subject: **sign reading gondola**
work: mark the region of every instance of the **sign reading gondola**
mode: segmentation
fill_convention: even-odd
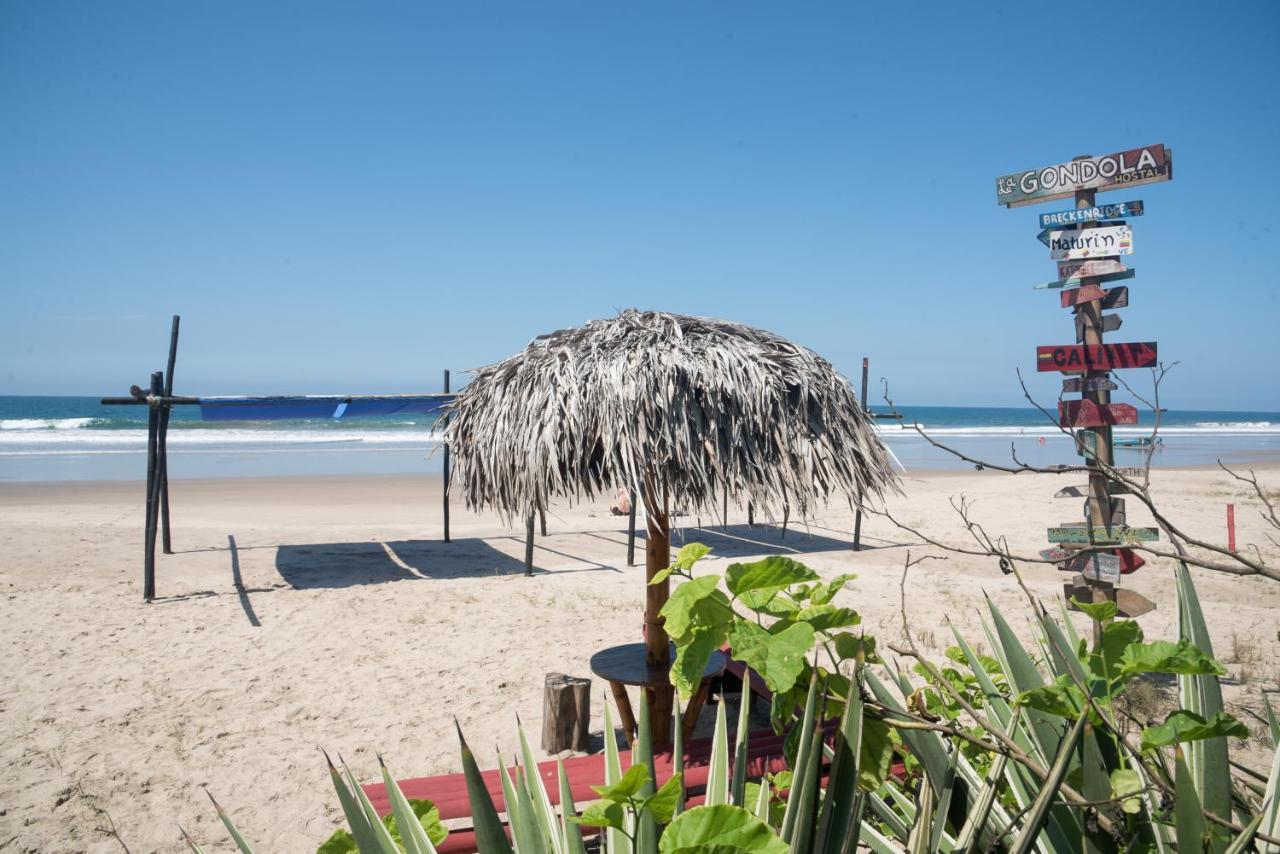
[[[1144,203],[1140,200],[1125,202],[1040,214],[1039,222],[1042,229],[1072,225],[1085,222],[1106,220],[1140,216],[1144,215]]]
[[[1057,371],[1067,373],[1079,373],[1087,371],[1105,371],[1117,369],[1149,367],[1155,365],[1157,360],[1157,344],[1153,342],[1091,345],[1047,345],[1037,347],[1037,372]]]
[[[1122,544],[1154,541],[1159,538],[1158,529],[1153,527],[1140,527],[1114,526],[1109,528],[1103,526],[1087,527],[1066,526],[1047,529],[1047,539],[1052,543],[1063,543]]]
[[[1059,424],[1063,427],[1096,427],[1116,425],[1138,424],[1138,411],[1132,405],[1121,403],[1100,404],[1090,400],[1059,400]]]
[[[1103,310],[1124,308],[1128,306],[1128,289],[1126,285],[1104,290],[1095,284],[1085,284],[1080,287],[1062,291],[1060,295],[1061,307],[1068,308],[1079,304],[1097,300],[1101,301]]]
[[[1161,143],[1097,157],[1090,157],[1045,167],[1012,173],[996,179],[997,203],[1012,207],[1069,197],[1079,190],[1107,190],[1165,181],[1172,177],[1172,152]]]
[[[1102,258],[1133,254],[1133,239],[1131,227],[1125,225],[1082,229],[1052,230],[1047,237],[1047,244],[1050,250],[1050,258],[1054,260],[1076,260]]]

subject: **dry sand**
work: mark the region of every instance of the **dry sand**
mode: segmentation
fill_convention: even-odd
[[[522,577],[523,534],[455,507],[452,544],[440,543],[439,482],[419,477],[313,478],[176,482],[173,487],[175,555],[159,558],[157,602],[141,603],[141,485],[135,484],[0,485],[0,640],[0,851],[180,851],[179,823],[214,851],[228,848],[201,786],[213,791],[261,852],[311,852],[341,821],[319,749],[343,754],[366,779],[374,776],[377,749],[400,777],[456,771],[459,766],[452,719],[455,715],[485,764],[494,762],[493,745],[512,751],[516,713],[537,730],[545,672],[588,675],[587,659],[596,648],[640,638],[643,569],[625,567],[625,526],[600,507],[556,508],[549,518],[550,536],[538,540],[536,577]],[[899,586],[908,538],[880,517],[863,524],[870,551],[850,552],[851,513],[834,510],[782,540],[775,529],[747,529],[736,512],[728,529],[685,532],[716,547],[708,569],[745,556],[793,550],[825,576],[854,570],[860,577],[839,600],[862,611],[868,631],[887,639],[900,637]],[[900,520],[952,543],[966,538],[948,499],[963,494],[976,500],[973,517],[1029,555],[1044,547],[1044,527],[1079,515],[1077,502],[1052,499],[1064,477],[975,473],[910,475],[890,506]],[[1232,671],[1228,699],[1245,722],[1260,733],[1260,693],[1280,688],[1280,583],[1195,572],[1219,656]],[[906,606],[925,643],[940,651],[946,644],[945,616],[977,641],[983,590],[1030,639],[1025,598],[992,559],[951,557],[912,569]],[[1198,536],[1223,541],[1225,502],[1236,501],[1240,543],[1267,542],[1245,490],[1216,470],[1156,472],[1155,488],[1169,514]],[[1171,568],[1156,561],[1124,582],[1160,606],[1140,621],[1149,637],[1172,637],[1176,627]],[[1036,596],[1057,598],[1063,574],[1041,564],[1025,573]],[[598,732],[604,686],[596,684],[591,704]],[[1242,756],[1256,758],[1266,747],[1257,736]],[[1130,525],[1145,521],[1130,499]],[[1274,489],[1280,470],[1263,472]]]

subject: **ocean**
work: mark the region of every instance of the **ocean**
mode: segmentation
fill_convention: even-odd
[[[172,478],[273,476],[311,474],[422,473],[441,469],[434,416],[395,416],[346,421],[319,419],[271,422],[201,422],[197,406],[174,407],[168,437]],[[97,398],[0,396],[0,482],[143,479],[145,475],[146,407],[101,406]],[[1011,463],[1011,448],[1030,465],[1076,462],[1071,444],[1040,411],[1030,408],[899,406],[904,422],[879,419],[876,425],[886,444],[906,469],[970,469],[973,465],[931,445],[910,426],[917,422],[931,437],[968,455],[1001,464]],[[1280,412],[1169,411],[1162,416],[1159,436],[1164,442],[1151,457],[1154,466],[1210,465],[1218,459],[1235,464],[1280,459]],[[1155,416],[1145,411],[1139,426],[1115,428],[1117,439],[1149,435]],[[1139,465],[1145,454],[1119,448],[1117,463]],[[886,406],[872,406],[873,411],[886,412]]]

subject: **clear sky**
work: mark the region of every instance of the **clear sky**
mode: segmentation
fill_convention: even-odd
[[[1034,345],[1073,341],[1070,313],[1033,283],[1056,278],[1035,219],[1063,202],[1007,210],[995,205],[994,178],[1008,172],[1162,141],[1176,152],[1173,182],[1101,194],[1098,201],[1145,200],[1148,214],[1133,222],[1137,276],[1117,341],[1158,341],[1163,359],[1182,363],[1162,390],[1169,407],[1279,410],[1280,256],[1280,2],[1106,6],[1005,3],[450,3],[6,2],[0,13],[0,394],[116,394],[163,366],[170,313],[184,315],[177,388],[182,393],[435,391],[443,368],[474,368],[519,350],[532,336],[633,306],[723,317],[775,330],[817,350],[854,378],[864,354],[904,404],[1019,405],[1016,367],[1050,400],[1058,385],[1034,372]]]

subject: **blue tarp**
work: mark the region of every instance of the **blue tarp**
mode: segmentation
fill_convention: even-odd
[[[201,418],[205,421],[282,420],[373,417],[406,414],[424,415],[437,413],[454,398],[453,394],[418,395],[359,397],[333,395],[325,396],[263,397],[211,397],[199,399]]]

